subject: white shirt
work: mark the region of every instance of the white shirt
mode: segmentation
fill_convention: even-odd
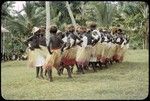
[[[96,39],[97,39],[101,36],[99,31],[97,30],[93,30],[92,32],[92,36]]]

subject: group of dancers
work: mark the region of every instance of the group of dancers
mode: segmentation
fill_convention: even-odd
[[[84,74],[86,70],[89,70],[89,67],[92,67],[95,73],[98,69],[96,68],[107,67],[108,64],[112,64],[114,62],[122,62],[125,53],[129,47],[129,38],[123,33],[122,29],[118,28],[114,28],[111,30],[103,29],[101,28],[97,29],[97,26],[95,22],[91,22],[87,27],[83,26],[74,26],[71,24],[69,25],[65,28],[65,32],[60,31],[57,26],[53,25],[51,26],[49,30],[50,34],[50,38],[48,44],[46,44],[45,31],[45,29],[43,28],[34,27],[32,31],[33,35],[26,40],[26,44],[28,45],[27,51],[28,55],[28,63],[30,67],[36,67],[36,78],[40,78],[38,77],[44,78],[43,73],[43,71],[50,81],[53,81],[52,74],[52,68],[56,68],[58,75],[62,75],[63,73],[63,69],[66,68],[68,73],[68,77],[72,79],[73,68],[77,66],[77,73],[82,73]],[[40,72],[40,76],[39,77],[39,72]]]

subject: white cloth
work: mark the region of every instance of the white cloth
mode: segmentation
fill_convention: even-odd
[[[92,32],[92,36],[96,39],[98,39],[100,36],[100,32],[97,30],[93,30]]]
[[[81,44],[82,47],[86,47],[88,42],[87,39],[86,35],[85,37],[84,35],[82,39],[83,42]]]
[[[93,30],[92,33],[96,33],[95,32],[99,35],[100,35],[100,32],[97,30]]]
[[[67,36],[65,36],[62,40],[65,42],[67,42]]]
[[[104,37],[104,41],[108,41],[108,39],[105,35]]]
[[[122,40],[119,38],[117,38],[116,42],[120,42]]]
[[[74,40],[71,38],[70,37],[70,42],[71,46],[74,44]]]
[[[90,60],[90,62],[97,62],[97,57],[91,57]]]
[[[125,38],[122,44],[121,43],[121,47],[122,49],[125,45],[127,41]]]
[[[99,32],[99,36],[100,38],[98,42],[101,42],[102,40],[102,33]]]
[[[36,67],[43,66],[45,62],[45,58],[39,55],[38,56],[35,61],[35,65]]]
[[[76,39],[76,43],[79,43],[81,41],[78,39]]]

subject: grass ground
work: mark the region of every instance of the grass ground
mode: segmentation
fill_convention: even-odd
[[[65,75],[59,76],[58,76],[55,69],[53,69],[53,82],[50,82],[46,80],[38,79],[35,78],[35,69],[27,68],[26,65],[26,61],[13,61],[9,62],[1,63],[1,93],[3,98],[8,100],[13,99],[19,99],[17,100],[25,99],[40,100],[45,99],[49,100],[54,99],[145,99],[148,95],[148,84],[149,86],[148,79],[149,81],[148,73],[149,69],[148,68],[148,51],[146,50],[128,50],[128,51],[125,56],[124,63],[114,64],[108,67],[110,68],[100,70],[95,73],[94,74],[92,70],[85,74],[81,74],[77,75],[74,69],[73,79],[67,79],[67,73],[65,69],[64,74]]]

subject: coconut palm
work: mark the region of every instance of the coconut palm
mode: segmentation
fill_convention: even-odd
[[[32,35],[31,32],[33,27],[36,26],[38,27],[42,25],[45,25],[45,9],[41,7],[38,7],[38,8],[32,5],[32,3],[27,1],[23,7],[24,14],[20,14],[22,13],[16,11],[14,16],[10,17],[12,18],[5,16],[5,17],[7,20],[7,26],[8,24],[7,28],[10,32],[9,34],[6,38],[7,43],[6,41],[5,44],[6,42],[7,51],[10,52],[13,50],[17,50],[19,51],[20,47],[22,50],[22,48],[24,49],[26,47],[23,42],[24,42],[24,41],[28,36]]]
[[[12,8],[14,3],[16,2],[12,1],[6,1],[8,2],[4,2],[2,5],[1,12],[1,21],[3,22],[4,21],[6,16],[9,17],[11,17],[10,12],[14,11],[10,8]]]
[[[41,7],[36,8],[36,7],[31,5],[33,4],[27,1],[25,5],[23,5],[24,14],[23,15],[16,11],[16,15],[17,13],[16,17],[15,15],[13,19],[7,19],[10,21],[10,25],[9,28],[13,30],[11,31],[16,31],[17,33],[15,34],[19,35],[17,34],[21,34],[25,36],[31,35],[30,34],[30,33],[32,29],[34,26],[38,26],[45,25],[45,9]]]
[[[88,18],[86,18],[97,22],[99,26],[106,27],[107,27],[111,26],[113,19],[116,9],[114,4],[112,4],[109,2],[89,2],[87,3],[86,4],[85,10],[86,9],[87,9],[86,12],[87,12],[86,15]]]

